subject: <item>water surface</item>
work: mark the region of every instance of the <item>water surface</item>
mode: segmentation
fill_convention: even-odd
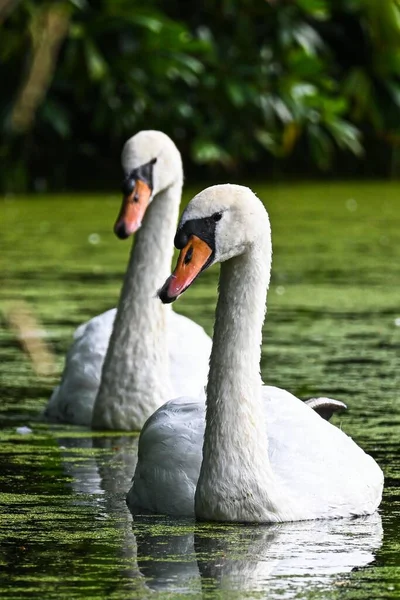
[[[345,599],[398,598],[400,594],[400,396],[400,244],[400,186],[391,184],[359,184],[255,186],[271,216],[274,250],[273,269],[263,347],[262,370],[265,383],[284,387],[302,398],[325,394],[346,401],[350,410],[334,420],[380,463],[387,479],[380,514],[367,519],[289,524],[278,526],[209,525],[152,516],[133,521],[123,502],[135,464],[137,435],[91,433],[80,427],[46,425],[37,419],[60,373],[74,327],[115,304],[131,243],[115,240],[111,230],[119,202],[118,196],[7,198],[0,201],[1,300],[0,369],[0,591],[3,598],[159,598],[290,598]],[[37,328],[55,356],[55,374],[37,375],[9,323],[9,314],[23,301],[37,320]],[[218,272],[216,267],[205,274],[174,307],[197,321],[211,334]],[[20,426],[30,426],[31,433],[19,433]]]

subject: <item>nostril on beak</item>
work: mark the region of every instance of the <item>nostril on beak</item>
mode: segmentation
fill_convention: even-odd
[[[190,246],[190,247],[187,252],[184,259],[184,264],[188,264],[191,260],[193,255],[193,246]]]
[[[124,221],[120,221],[115,224],[114,228],[114,232],[116,236],[120,239],[125,239],[129,237],[129,234],[126,229]]]

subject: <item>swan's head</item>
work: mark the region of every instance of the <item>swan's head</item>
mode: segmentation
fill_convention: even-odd
[[[237,185],[225,184],[210,187],[202,191],[192,199],[182,215],[174,241],[175,245],[180,251],[177,266],[158,293],[163,303],[171,303],[189,287],[200,273],[216,262],[223,262],[244,253],[261,239],[267,236],[270,244],[270,227],[268,215],[262,203],[249,188]]]
[[[167,135],[159,131],[145,130],[138,133],[129,139],[123,147],[121,160],[124,173],[124,178],[122,186],[123,199],[121,208],[114,227],[114,232],[121,240],[128,237],[140,228],[147,208],[154,197],[160,192],[175,184],[182,184],[183,174],[181,156],[175,145]]]

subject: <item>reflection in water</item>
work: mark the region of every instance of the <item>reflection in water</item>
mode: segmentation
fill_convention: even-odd
[[[215,588],[226,590],[261,591],[273,590],[288,597],[302,585],[310,586],[331,585],[339,581],[338,575],[348,572],[355,568],[366,566],[374,560],[374,554],[381,545],[383,534],[380,514],[375,514],[365,518],[301,522],[267,526],[234,526],[222,536],[212,536],[209,528],[196,527],[195,536],[195,547],[200,572],[206,589]]]
[[[383,534],[380,514],[376,514],[365,518],[291,523],[261,526],[210,524],[197,524],[192,527],[188,524],[163,518],[153,518],[151,522],[144,519],[135,520],[133,528],[136,534],[138,567],[147,580],[147,584],[154,589],[175,592],[193,591],[199,587],[195,577],[200,577],[203,592],[218,591],[267,592],[287,597],[298,591],[300,586],[320,588],[340,583],[340,576],[356,568],[364,567],[373,561],[375,553],[381,545]]]
[[[201,591],[201,583],[194,545],[194,521],[189,519],[181,520],[171,520],[167,517],[144,516],[135,518],[133,525],[133,530],[135,534],[137,543],[137,555],[138,567],[141,573],[146,579],[148,587],[156,591],[167,591],[175,594],[188,592]]]
[[[209,524],[197,524],[189,520],[172,520],[167,517],[148,516],[135,519],[134,523],[124,501],[136,462],[136,438],[124,436],[120,437],[68,438],[63,436],[58,438],[63,453],[65,468],[72,479],[71,484],[79,502],[83,499],[98,507],[97,518],[105,518],[109,515],[118,515],[117,523],[120,530],[117,562],[123,557],[124,575],[130,579],[136,591],[139,579],[143,590],[165,591],[179,593],[218,590],[250,592],[267,591],[288,597],[302,586],[316,586],[320,588],[340,582],[340,576],[356,568],[364,567],[373,561],[375,552],[382,544],[382,528],[380,514],[364,518],[303,522],[264,526]]]
[[[137,447],[138,437],[113,435],[108,437],[92,437],[83,435],[79,437],[70,437],[63,431],[61,435],[56,435],[63,458],[63,465],[67,475],[71,478],[70,485],[76,497],[76,502],[80,504],[87,504],[96,509],[93,519],[102,520],[112,519],[113,528],[117,531],[116,562],[120,564],[123,577],[132,583],[128,588],[136,592],[146,587],[137,566],[136,555],[137,548],[136,539],[133,533],[131,524],[132,518],[125,501],[126,495],[130,487],[137,460]]]
[[[106,494],[118,494],[124,498],[130,487],[137,460],[137,450],[138,436],[114,435],[105,437],[85,435],[87,430],[75,427],[72,433],[83,432],[77,437],[63,430],[57,435],[58,426],[50,425],[61,449],[64,469],[71,478],[71,486],[75,493],[90,494],[94,496]],[[102,449],[106,452],[96,452]]]

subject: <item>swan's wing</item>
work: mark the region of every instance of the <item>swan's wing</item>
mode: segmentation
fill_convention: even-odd
[[[382,471],[371,456],[367,455],[354,441],[341,430],[320,417],[304,403],[285,390],[268,386],[263,386],[263,395],[269,444],[269,456],[273,470],[290,496],[301,509],[302,514],[310,514],[310,518],[329,518],[373,513],[381,501],[383,482]]]
[[[148,511],[156,513],[184,516],[192,516],[194,512],[194,494],[200,470],[205,418],[205,407],[203,403],[191,398],[183,397],[168,402],[158,409],[146,422],[141,432],[139,440],[138,460],[132,486],[127,498],[128,507],[135,514]]]
[[[348,436],[315,413],[311,408],[289,393],[274,387],[263,386],[263,396],[269,443],[268,453],[273,471],[284,493],[298,508],[298,513],[311,519],[367,514],[373,512],[380,502],[383,482],[382,472],[374,460],[363,452]],[[127,498],[128,506],[134,514],[147,511],[180,516],[193,516],[194,493],[200,470],[204,429],[204,403],[188,398],[182,398],[166,403],[149,418],[140,435],[138,461],[131,489]]]
[[[347,405],[342,402],[337,400],[324,397],[318,398],[313,398],[304,402],[316,412],[323,418],[328,421],[332,418],[333,413],[342,411],[347,409]]]
[[[91,422],[94,401],[100,384],[101,372],[116,314],[116,309],[112,309],[79,326],[74,334],[74,340],[67,354],[60,385],[55,388],[44,413],[44,417],[52,421],[60,421],[89,426]],[[191,395],[198,397],[204,396],[204,387],[206,383],[208,371],[208,361],[211,348],[211,340],[200,326],[185,317],[169,311],[168,318],[168,343],[173,396]]]
[[[204,396],[204,386],[206,385],[209,367],[209,359],[212,343],[211,339],[205,332],[203,328],[193,321],[170,310],[168,316],[168,346],[173,397],[188,396],[198,398]]]
[[[60,421],[89,426],[91,422],[93,405],[99,387],[102,367],[110,338],[115,317],[116,309],[112,309],[95,317],[79,327],[75,332],[73,342],[67,353],[64,369],[61,380],[60,385],[55,388],[44,412],[44,417],[52,421]]]

